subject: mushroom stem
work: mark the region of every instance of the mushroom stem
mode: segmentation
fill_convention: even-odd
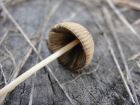
[[[4,87],[0,90],[0,96],[4,96],[2,95],[6,94],[11,91],[17,86],[32,75],[38,71],[46,65],[50,63],[65,53],[76,46],[79,42],[79,40],[77,39],[73,41],[68,44],[59,50],[57,51],[53,54],[42,61],[31,68],[22,74],[10,83]]]

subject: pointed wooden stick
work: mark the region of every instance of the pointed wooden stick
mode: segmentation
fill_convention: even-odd
[[[34,66],[28,70],[24,73],[22,74],[10,83],[4,87],[0,90],[0,96],[2,96],[7,93],[11,91],[17,86],[31,76],[42,68],[46,65],[50,63],[65,53],[76,46],[79,42],[79,40],[77,39],[73,41],[68,44],[53,54],[39,63]]]

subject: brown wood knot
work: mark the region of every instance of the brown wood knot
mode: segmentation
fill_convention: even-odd
[[[72,49],[64,54],[60,57],[59,56],[59,61],[67,68],[73,71],[78,71],[82,68],[88,65],[91,61],[93,57],[94,51],[94,43],[93,39],[91,35],[86,28],[79,24],[71,22],[64,22],[56,25],[52,28],[49,34],[48,46],[51,51],[54,52],[55,52],[69,43],[74,40],[77,39],[81,42],[80,43]]]

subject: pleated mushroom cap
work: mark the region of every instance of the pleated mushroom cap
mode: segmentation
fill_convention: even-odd
[[[94,49],[94,42],[91,35],[87,30],[87,29],[82,26],[79,24],[71,22],[64,22],[56,25],[52,28],[49,34],[48,46],[51,51],[54,52],[58,50],[74,40],[77,39],[81,42],[80,43],[69,51],[65,53],[65,54],[60,57],[59,58],[60,62],[64,65],[69,69],[74,71],[78,71],[82,68],[88,65],[91,61],[93,57]]]

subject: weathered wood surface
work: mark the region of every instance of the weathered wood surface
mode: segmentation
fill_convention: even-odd
[[[107,43],[103,35],[104,31],[109,37],[111,41],[113,48],[118,59],[121,67],[124,71],[124,75],[125,73],[124,66],[120,57],[117,47],[110,31],[105,21],[102,11],[103,6],[109,7],[105,1],[97,0],[32,0],[26,0],[13,5],[8,4],[7,7],[12,15],[23,29],[30,39],[34,42],[39,42],[36,46],[37,49],[40,50],[40,55],[44,58],[50,55],[46,42],[47,42],[47,36],[50,29],[54,24],[64,21],[70,21],[77,22],[83,25],[92,33],[95,43],[95,51],[94,58],[92,62],[89,67],[85,68],[86,72],[77,74],[75,74],[66,69],[57,61],[54,62],[48,65],[55,75],[63,88],[63,91],[59,85],[47,70],[42,70],[38,72],[19,86],[12,92],[7,96],[4,102],[4,105],[71,105],[71,103],[78,105],[133,105],[124,86],[115,64],[108,49]],[[13,71],[17,70],[17,67],[14,67],[13,62],[15,58],[16,65],[19,65],[23,60],[31,48],[22,35],[18,32],[14,31],[10,31],[8,35],[2,44],[0,48],[0,62],[7,79],[8,80]],[[130,30],[126,28],[124,24],[120,21],[111,9],[109,8],[111,14],[113,18],[113,22],[123,49],[134,82],[138,98],[140,101],[140,73],[138,65],[138,61],[130,61],[128,60],[133,54],[139,53],[140,49],[140,42],[138,38],[132,34]],[[7,16],[5,21],[1,17],[0,24],[0,31],[1,39],[7,29],[16,29],[16,28]],[[32,52],[27,61],[20,71],[19,75],[38,62],[38,58],[36,54]],[[41,41],[39,40],[40,34],[35,35],[36,33],[44,22],[46,22],[46,26],[45,31],[41,32]],[[1,87],[5,86],[3,82],[4,80],[2,74],[0,76],[1,83]],[[133,16],[128,13],[137,14],[133,11],[128,12],[130,13],[125,12],[125,16]],[[140,24],[138,24],[133,27],[139,32],[139,28]],[[135,18],[130,18],[126,18],[132,23],[134,22]],[[6,47],[13,55],[13,60],[11,59],[11,55],[7,52]],[[44,21],[44,17],[48,17],[45,21]],[[103,29],[99,29],[99,24]],[[67,93],[68,97],[63,93]]]

